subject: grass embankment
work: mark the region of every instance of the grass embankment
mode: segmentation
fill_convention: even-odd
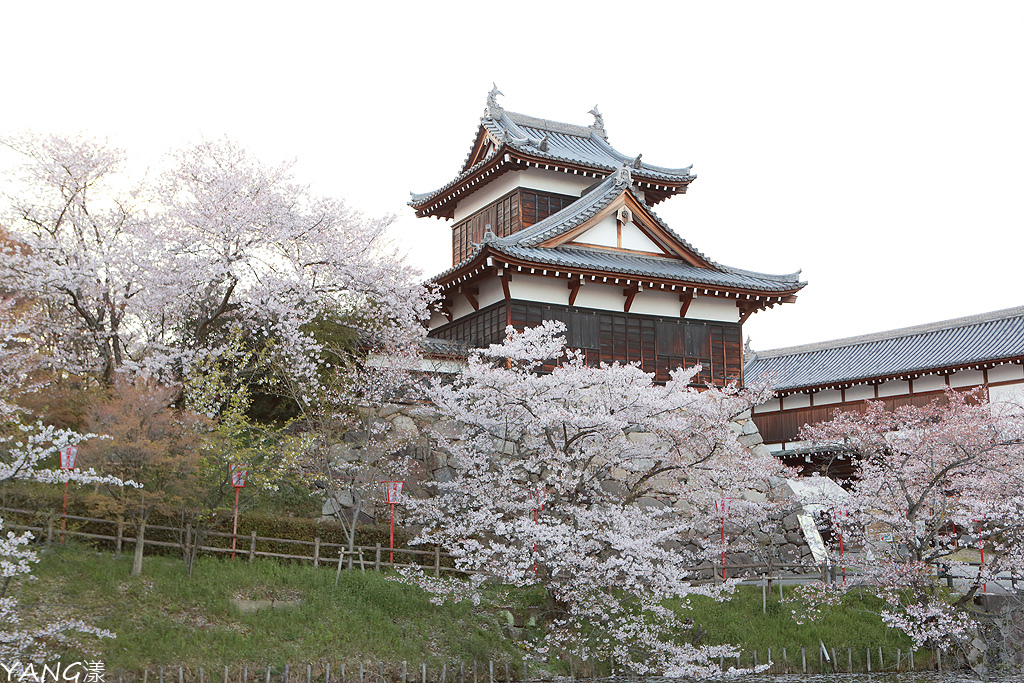
[[[39,581],[26,582],[22,589],[22,607],[58,607],[61,615],[76,615],[119,634],[116,640],[99,641],[98,649],[108,669],[139,670],[157,665],[195,667],[293,665],[346,662],[353,672],[361,660],[374,671],[379,660],[394,667],[407,660],[411,673],[425,661],[433,673],[443,662],[512,661],[514,671],[520,657],[505,614],[464,604],[436,606],[422,590],[391,582],[381,574],[342,571],[337,588],[333,569],[256,559],[254,563],[199,557],[192,577],[187,577],[181,560],[162,556],[146,557],[143,577],[129,577],[130,559],[71,545],[45,550],[36,571]],[[745,587],[727,604],[696,598],[688,615],[707,631],[703,644],[738,644],[745,650],[743,665],[751,663],[750,651],[759,650],[762,664],[769,646],[777,662],[783,646],[788,649],[790,663],[799,662],[799,647],[807,647],[808,662],[817,670],[819,640],[836,649],[845,671],[847,646],[854,648],[855,662],[863,662],[865,647],[885,647],[887,659],[900,647],[905,653],[910,641],[884,626],[876,615],[879,603],[857,597],[819,622],[800,626],[793,621],[789,605],[779,603],[777,591],[769,598],[767,613],[762,613],[760,587]],[[232,599],[302,601],[299,607],[243,613],[231,604]],[[529,606],[525,597],[511,610],[524,614]]]
[[[254,563],[199,557],[192,577],[187,576],[181,560],[158,556],[146,558],[142,577],[129,577],[131,559],[81,548],[59,546],[43,553],[35,574],[41,580],[23,583],[22,607],[38,602],[51,607],[56,602],[95,625],[115,631],[118,639],[99,641],[98,648],[109,669],[139,670],[147,665],[278,665],[286,663],[382,661],[394,664],[404,660],[418,668],[420,662],[464,661],[513,658],[513,644],[502,636],[498,615],[473,613],[468,605],[432,605],[426,592],[387,580],[382,574],[342,571],[337,588],[333,570],[257,559]],[[248,600],[302,601],[298,607],[243,613],[231,604],[233,598]]]

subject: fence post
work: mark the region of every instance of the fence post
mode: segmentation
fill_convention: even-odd
[[[402,669],[401,679],[402,683],[407,683],[407,663],[404,659],[402,662]]]
[[[251,533],[250,545],[248,559],[248,563],[252,563],[254,559],[256,550],[256,543],[257,539],[255,529]]]
[[[380,572],[381,568],[381,544],[378,542],[375,549],[375,571]]]
[[[116,540],[116,552],[119,556],[122,552],[122,546],[123,538],[124,522],[123,515],[118,515],[117,537]]]
[[[337,587],[340,577],[342,566],[343,560],[344,550],[339,550],[339,555],[335,581],[335,587]]]
[[[435,577],[439,577],[440,573],[440,547],[435,545]]]
[[[48,516],[47,525],[46,543],[51,545],[53,534],[53,524],[54,518],[52,514]]]
[[[317,568],[319,563],[320,545],[320,537],[316,536],[314,539],[314,547],[313,564],[314,568]]]

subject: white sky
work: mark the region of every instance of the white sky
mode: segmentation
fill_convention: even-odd
[[[665,167],[693,164],[698,177],[686,195],[663,202],[655,209],[678,232],[718,263],[767,272],[802,271],[809,283],[796,303],[753,315],[744,328],[756,348],[765,349],[887,329],[1024,304],[1024,203],[1024,2],[879,2],[458,3],[148,2],[5,3],[0,7],[2,83],[0,132],[82,132],[112,139],[147,164],[172,145],[226,134],[268,161],[298,158],[297,174],[321,193],[341,196],[368,214],[397,214],[394,234],[428,276],[450,266],[450,228],[436,219],[414,219],[407,192],[433,190],[455,176],[471,144],[492,80],[507,96],[499,100],[508,110],[589,125],[588,109],[599,103],[613,146]]]

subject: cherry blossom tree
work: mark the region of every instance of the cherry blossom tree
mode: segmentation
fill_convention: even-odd
[[[145,333],[145,322],[161,316],[159,309],[139,314],[155,304],[141,301],[149,291],[156,291],[147,283],[154,245],[150,225],[141,209],[137,189],[124,187],[119,173],[124,162],[124,152],[100,141],[52,136],[29,136],[0,139],[0,144],[19,153],[25,161],[18,176],[7,186],[13,188],[0,215],[11,237],[0,248],[0,282],[7,289],[36,299],[43,312],[36,334],[65,369],[75,372],[92,371],[109,383],[115,370],[131,357]]]
[[[854,541],[863,545],[863,552],[847,558],[858,579],[824,592],[821,588],[808,591],[818,596],[866,586],[887,601],[881,618],[910,635],[917,645],[949,646],[974,626],[967,609],[979,590],[1005,572],[1020,576],[1024,566],[1024,411],[994,408],[985,399],[984,388],[968,392],[947,390],[944,396],[923,407],[905,406],[889,412],[881,402],[869,402],[865,413],[837,412],[831,421],[805,426],[802,436],[817,450],[856,459],[859,473],[842,499],[821,498],[808,502],[838,509],[847,545]],[[959,577],[953,591],[944,589],[945,577]],[[978,568],[979,548],[984,552],[984,564]]]
[[[174,166],[164,175],[161,192],[167,220],[162,235],[171,252],[178,256],[182,276],[179,320],[185,324],[181,334],[190,348],[215,348],[227,323],[241,321],[263,333],[294,376],[315,387],[320,366],[324,361],[324,346],[309,329],[320,320],[344,321],[377,344],[406,345],[423,334],[421,322],[429,299],[425,290],[415,282],[416,274],[387,242],[385,231],[392,219],[369,219],[348,208],[341,200],[319,197],[294,181],[289,163],[270,168],[256,161],[242,148],[226,140],[203,143],[176,153]]]
[[[368,219],[336,199],[319,197],[293,180],[291,164],[267,167],[230,141],[207,142],[176,152],[154,185],[134,181],[123,173],[125,153],[104,143],[82,138],[27,136],[1,141],[25,160],[0,214],[11,238],[0,247],[0,285],[36,299],[45,312],[36,335],[52,350],[53,361],[68,371],[93,373],[109,386],[119,369],[140,370],[181,380],[190,364],[207,352],[217,355],[229,329],[240,322],[250,333],[252,346],[268,346],[308,383],[316,383],[322,348],[308,328],[320,319],[343,321],[379,345],[402,346],[422,333],[420,321],[429,297],[385,237],[390,219]]]
[[[697,369],[677,370],[663,387],[634,365],[588,366],[580,353],[564,350],[563,324],[550,321],[517,334],[510,327],[507,341],[473,355],[464,373],[452,384],[435,383],[428,393],[439,416],[464,426],[459,436],[435,434],[440,446],[450,453],[457,472],[454,480],[437,484],[437,496],[410,502],[410,521],[423,525],[418,542],[440,544],[455,556],[458,567],[473,574],[468,581],[410,574],[405,578],[436,592],[439,599],[484,599],[483,583],[491,579],[517,587],[543,585],[548,599],[548,632],[538,654],[561,650],[581,656],[609,657],[639,673],[663,671],[668,675],[718,675],[717,657],[736,653],[728,646],[699,647],[690,643],[685,622],[665,602],[699,594],[725,600],[735,583],[694,585],[690,568],[705,556],[682,545],[687,539],[711,536],[718,527],[713,501],[725,496],[738,497],[740,492],[782,472],[775,458],[758,456],[739,444],[730,422],[770,394],[766,389],[690,388]],[[562,358],[551,374],[538,374],[543,359]],[[745,514],[757,514],[752,503]]]
[[[137,486],[134,482],[101,475],[92,470],[49,468],[60,448],[81,443],[96,436],[29,422],[16,400],[39,385],[30,379],[38,368],[39,359],[31,345],[25,343],[25,318],[16,314],[14,306],[9,298],[0,305],[0,481],[30,481],[59,484],[71,481],[82,483],[109,483],[126,486]],[[42,661],[50,653],[71,645],[81,645],[81,636],[114,637],[113,633],[92,626],[63,614],[47,614],[37,608],[29,614],[17,604],[16,590],[21,582],[30,579],[32,566],[37,560],[36,553],[27,546],[33,538],[31,531],[17,534],[9,530],[0,540],[0,662]]]

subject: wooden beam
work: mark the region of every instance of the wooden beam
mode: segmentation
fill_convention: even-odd
[[[623,294],[626,298],[624,304],[624,312],[628,313],[636,295],[640,291],[640,287],[637,286],[629,288],[623,290]]]
[[[506,302],[510,301],[510,288],[509,284],[512,278],[511,274],[507,272],[503,272],[500,276],[500,279],[503,291],[504,298]]]
[[[681,318],[685,316],[692,301],[694,296],[692,292],[687,292],[680,294],[679,299],[681,303],[680,311],[679,315]]]
[[[745,301],[737,301],[736,304],[740,312],[738,323],[742,324],[749,318],[752,313],[758,310],[758,306],[755,302]]]
[[[466,288],[463,293],[475,312],[479,310],[479,306],[477,298],[479,290],[476,286],[471,288]]]
[[[568,284],[568,288],[570,292],[568,303],[570,306],[574,305],[580,289],[585,282],[581,279],[579,280],[570,280]]]

